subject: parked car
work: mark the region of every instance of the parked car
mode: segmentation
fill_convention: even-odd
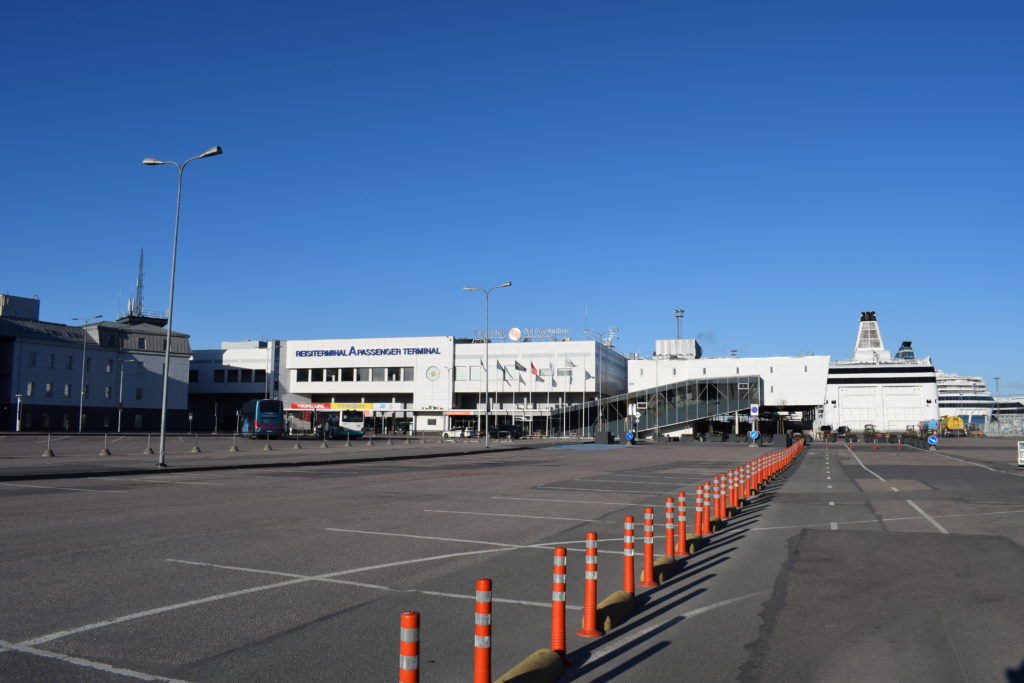
[[[454,427],[442,433],[443,438],[468,438],[477,436],[477,429],[470,427]]]
[[[523,430],[519,425],[511,424],[496,424],[490,426],[488,432],[491,438],[506,437],[514,439],[522,438],[523,434]]]

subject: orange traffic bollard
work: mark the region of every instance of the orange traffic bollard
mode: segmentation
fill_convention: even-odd
[[[474,683],[491,683],[491,579],[481,578],[476,581],[476,595],[474,653]]]
[[[703,533],[703,520],[704,510],[702,492],[702,488],[699,483],[696,488],[695,501],[694,532],[694,536],[701,537]]]
[[[569,663],[566,654],[566,624],[565,620],[566,600],[566,575],[567,551],[565,547],[554,547],[554,554],[552,597],[551,649],[561,657],[564,662]]]
[[[644,547],[643,570],[640,585],[642,587],[656,587],[659,585],[654,577],[654,554],[653,550],[654,536],[654,524],[653,520],[654,516],[653,508],[647,506],[644,510]]]
[[[711,533],[711,528],[710,519],[713,514],[711,491],[711,483],[706,481],[704,484],[704,492],[703,496],[704,504],[704,512],[702,518],[702,534],[708,537]]]
[[[677,511],[678,521],[677,528],[678,532],[677,547],[677,556],[684,557],[688,556],[687,541],[685,492],[678,492]]]
[[[418,683],[419,679],[419,613],[415,611],[406,611],[401,614],[400,627],[400,660],[399,683]]]
[[[675,522],[674,501],[672,497],[666,497],[665,502],[665,557],[674,558],[675,554]]]
[[[584,637],[599,637],[605,633],[597,628],[597,532],[586,532],[586,557],[584,609],[583,624],[577,635]]]
[[[630,594],[635,594],[634,560],[635,550],[635,524],[633,516],[625,516],[624,523],[624,559],[623,590]]]

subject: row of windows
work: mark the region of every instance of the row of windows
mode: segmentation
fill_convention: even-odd
[[[257,370],[241,368],[242,369],[213,369],[213,382],[216,383],[264,383],[266,380],[266,370],[258,369]],[[200,381],[199,370],[192,368],[189,372],[189,383],[197,383]]]
[[[36,352],[29,352],[27,362],[28,367],[33,368],[40,367],[38,355]],[[46,358],[46,368],[54,370],[57,366],[57,354],[45,354]],[[65,370],[75,370],[75,355],[67,355],[65,358]],[[107,359],[103,361],[104,363],[104,372],[109,373],[113,373],[115,364],[114,359]],[[137,366],[137,374],[142,374],[144,371],[144,365],[139,362],[125,359],[124,363],[135,363]],[[92,358],[86,355],[84,368],[85,372],[91,372]]]
[[[299,369],[295,370],[295,382],[308,382],[369,381],[377,382],[392,381],[413,381],[415,367],[362,367],[350,368],[321,368]]]
[[[42,385],[43,396],[48,397],[53,397],[55,387],[54,383],[47,382]],[[36,395],[36,384],[33,380],[26,383],[26,389],[25,396],[31,397]],[[73,396],[72,389],[72,384],[66,382],[63,386],[63,398],[70,398]],[[111,399],[113,394],[113,390],[112,386],[105,386],[103,393],[104,399]],[[82,397],[86,399],[90,398],[90,385],[83,385]],[[136,400],[142,400],[143,396],[143,387],[135,387],[135,396]]]

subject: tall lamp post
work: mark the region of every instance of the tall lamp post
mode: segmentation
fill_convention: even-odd
[[[176,211],[173,238],[169,302],[167,316],[167,328],[165,341],[162,388],[158,467],[166,467],[165,457],[167,400],[169,368],[173,314],[176,260],[180,218],[181,194],[183,173],[187,165],[194,160],[223,154],[221,146],[215,146],[201,154],[190,158],[180,164],[174,161],[164,161],[146,157],[142,162],[145,165],[156,165],[173,164],[178,170],[178,177]]]
[[[90,321],[102,318],[101,314],[85,318],[71,318],[73,320],[82,322],[83,341],[81,365],[80,402],[78,421],[78,432],[82,433],[83,423],[85,387],[84,383],[85,375],[86,343],[88,339],[88,335],[85,327]]]
[[[485,389],[484,395],[485,407],[484,436],[485,436],[485,448],[489,448],[489,416],[490,410],[489,391],[489,294],[495,289],[509,287],[513,283],[509,281],[490,288],[462,287],[466,291],[480,291],[484,293],[485,297],[485,325],[484,329],[485,361],[484,373]]]

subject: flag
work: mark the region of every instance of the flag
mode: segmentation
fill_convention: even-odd
[[[537,368],[531,360],[530,365],[530,371],[533,375],[537,375],[540,373],[539,372]]]
[[[519,371],[526,371],[526,368],[517,361],[514,361],[515,365],[515,369]]]
[[[566,366],[571,368],[576,366],[575,365],[572,361],[570,361],[572,360],[567,358],[566,360],[565,358]]]
[[[503,372],[505,371],[505,368],[501,365],[500,360],[496,360],[496,369]]]

